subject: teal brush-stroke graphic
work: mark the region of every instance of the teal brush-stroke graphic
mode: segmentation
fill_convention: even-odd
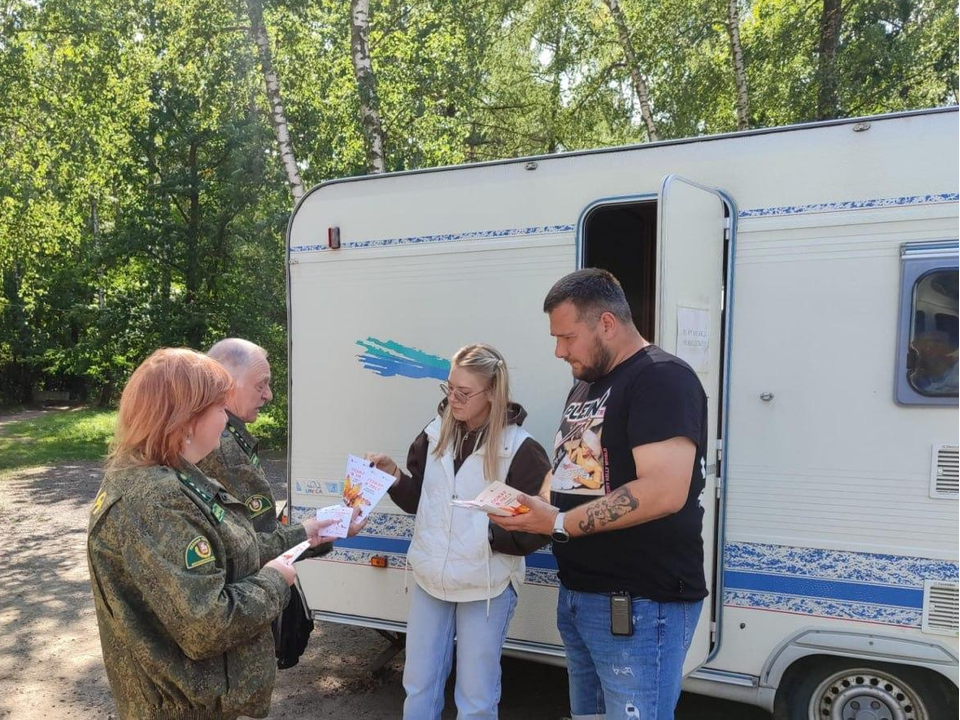
[[[384,377],[399,376],[413,378],[430,378],[446,380],[449,374],[450,364],[448,360],[390,340],[384,341],[369,337],[365,340],[358,340],[357,344],[364,348],[364,353],[357,357],[364,368]]]

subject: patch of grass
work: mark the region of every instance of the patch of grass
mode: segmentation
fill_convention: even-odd
[[[38,417],[6,424],[0,432],[0,470],[4,470],[44,465],[54,465],[71,460],[98,460],[104,457],[113,434],[116,412],[111,410],[84,409],[69,411],[47,411]]]

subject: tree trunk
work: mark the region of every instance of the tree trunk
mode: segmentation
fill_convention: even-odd
[[[369,23],[369,0],[351,0],[351,55],[354,68],[360,102],[361,123],[366,142],[367,165],[369,173],[381,173],[385,171],[384,150],[384,135],[379,114],[379,103],[376,86],[376,79],[372,66],[368,45]]]
[[[557,23],[554,38],[553,56],[552,60],[553,68],[553,81],[551,91],[550,126],[548,132],[546,152],[550,154],[556,153],[559,148],[559,140],[557,130],[559,113],[562,105],[562,50],[564,23],[562,15],[556,19]]]
[[[109,407],[112,403],[114,388],[113,380],[108,378],[99,389],[98,393],[97,406],[102,408]]]
[[[266,88],[266,92],[270,108],[270,115],[278,146],[282,165],[295,203],[304,195],[304,186],[300,176],[284,110],[278,77],[272,65],[272,58],[268,34],[264,23],[261,0],[247,0],[247,4],[253,38],[257,46],[260,63]]]
[[[35,354],[31,345],[32,332],[21,294],[21,281],[22,271],[20,262],[16,259],[9,268],[4,270],[0,276],[2,283],[2,291],[6,301],[4,329],[7,333],[9,359],[4,364],[4,370],[8,379],[0,384],[0,390],[7,392],[15,404],[27,404],[31,402],[35,376],[29,357]]]
[[[651,108],[649,94],[646,81],[641,71],[631,43],[629,34],[624,16],[617,0],[604,0],[609,10],[617,30],[621,46],[629,68],[635,92],[637,96],[649,141],[659,140]]]
[[[736,101],[737,125],[738,130],[745,130],[749,128],[749,111],[747,82],[742,48],[739,29],[739,0],[727,0],[727,28],[731,51],[731,59],[733,67],[737,96]]]
[[[818,53],[818,73],[819,83],[817,103],[817,119],[832,119],[839,115],[837,92],[837,70],[836,65],[842,19],[842,0],[823,0],[820,24],[820,37]]]
[[[186,269],[184,281],[185,287],[185,308],[187,316],[186,337],[190,347],[200,347],[203,338],[204,324],[200,314],[199,302],[201,253],[200,244],[201,238],[200,183],[198,161],[198,153],[199,139],[193,138],[190,144],[188,156],[189,184],[189,200],[188,223],[186,230]]]
[[[97,263],[97,269],[96,273],[97,281],[97,285],[96,289],[98,309],[103,311],[105,303],[102,263],[100,247],[100,229],[98,203],[97,198],[91,195],[91,229],[93,241],[94,253],[94,258]]]

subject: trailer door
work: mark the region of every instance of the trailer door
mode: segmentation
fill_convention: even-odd
[[[684,359],[696,370],[708,397],[708,446],[705,456],[705,487],[701,500],[703,511],[704,571],[710,595],[704,603],[702,613],[684,665],[684,675],[690,673],[706,661],[714,644],[714,630],[720,606],[715,569],[717,555],[716,530],[718,518],[718,432],[721,408],[725,256],[727,223],[735,216],[723,194],[715,189],[702,186],[672,174],[662,181],[658,205],[658,297],[656,305],[657,345]]]

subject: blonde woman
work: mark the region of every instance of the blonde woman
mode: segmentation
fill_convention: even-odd
[[[114,444],[106,473],[92,509],[88,534],[88,559],[106,672],[121,719],[264,717],[268,713],[276,669],[271,624],[288,602],[296,571],[277,559],[263,558],[246,506],[196,469],[196,463],[218,446],[226,420],[225,403],[233,382],[227,371],[212,359],[187,349],[160,349],[148,358],[132,375],[121,397]],[[307,520],[302,535],[314,545],[329,539],[317,536],[326,523]]]
[[[510,401],[507,365],[500,353],[489,345],[477,344],[462,348],[454,355],[447,383],[440,384],[445,397],[434,420],[413,441],[407,459],[407,473],[402,473],[393,459],[379,453],[367,456],[377,467],[397,477],[389,495],[404,510],[417,515],[407,560],[416,582],[412,588],[403,682],[406,693],[403,715],[407,720],[439,719],[443,708],[445,683],[452,666],[454,637],[458,638],[455,698],[459,720],[496,718],[500,694],[500,652],[524,576],[524,556],[548,542],[544,536],[502,531],[481,512],[451,506],[451,498],[472,499],[491,481],[498,480],[528,494],[537,495],[550,466],[545,450],[520,426],[526,416],[522,407]]]

